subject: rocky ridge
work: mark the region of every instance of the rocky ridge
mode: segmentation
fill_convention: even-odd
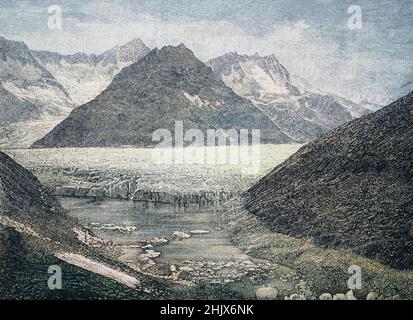
[[[246,202],[245,208],[264,222],[272,231],[299,238],[312,238],[318,245],[330,248],[344,248],[399,269],[411,269],[413,265],[412,177],[413,139],[412,124],[413,94],[411,93],[373,114],[362,117],[332,131],[323,137],[302,147],[298,152],[276,168],[244,194]]]

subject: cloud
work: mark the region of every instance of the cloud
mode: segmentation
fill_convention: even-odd
[[[196,20],[186,16],[168,17],[160,15],[155,16],[142,12],[131,10],[117,2],[102,1],[79,3],[75,11],[70,2],[62,7],[64,20],[62,30],[47,30],[47,14],[36,20],[40,27],[12,32],[4,35],[11,38],[24,41],[31,47],[37,49],[46,49],[63,53],[72,53],[80,51],[88,53],[98,53],[136,38],[140,38],[151,48],[184,42],[200,59],[205,61],[230,51],[248,54],[270,54],[274,53],[289,71],[305,77],[315,86],[355,99],[368,88],[372,97],[387,95],[386,88],[397,86],[399,81],[405,83],[406,79],[398,78],[407,73],[402,68],[412,68],[411,58],[407,57],[405,61],[401,61],[393,56],[377,49],[381,35],[379,30],[366,23],[361,31],[348,34],[344,18],[340,34],[328,34],[309,20],[279,21],[268,28],[266,33],[259,36],[232,21],[220,20]],[[344,36],[351,37],[351,41],[343,42],[338,39]],[[33,13],[28,13],[29,17],[33,17]]]

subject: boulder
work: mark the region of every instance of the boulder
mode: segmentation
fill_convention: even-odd
[[[333,300],[348,300],[346,294],[345,294],[340,293],[336,294],[333,296]]]
[[[142,261],[146,261],[146,259],[150,259],[159,257],[160,256],[160,252],[157,252],[153,250],[145,250],[145,253],[141,254],[138,258]]]
[[[357,300],[357,299],[354,295],[353,290],[351,290],[346,293],[347,300]]]
[[[192,277],[190,273],[189,272],[184,270],[179,273],[178,278],[179,280],[183,280],[188,281],[192,279]]]
[[[168,243],[168,240],[164,238],[159,238],[157,237],[153,239],[148,241],[148,243],[156,246],[157,245],[163,245]]]
[[[168,277],[172,275],[172,273],[171,266],[168,264],[159,264],[161,265],[157,265],[155,269],[155,273],[160,276],[164,276]]]
[[[179,268],[182,272],[183,271],[189,272],[194,271],[194,269],[190,267],[186,266],[183,266]]]
[[[319,300],[333,300],[333,298],[331,294],[329,293],[324,293],[320,295]]]
[[[275,288],[269,287],[260,287],[262,288],[258,288],[256,292],[256,298],[260,300],[273,300],[277,299],[278,293],[278,292]]]
[[[192,236],[191,235],[184,232],[179,231],[175,231],[174,233],[173,231],[172,238],[179,240],[188,239]]]
[[[366,298],[366,300],[378,300],[378,296],[375,292],[372,292],[368,293],[368,294]]]

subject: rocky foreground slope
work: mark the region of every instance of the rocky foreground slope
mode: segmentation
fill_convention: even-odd
[[[413,205],[412,201],[413,189],[413,126],[412,122],[413,104],[413,92],[373,114],[360,118],[332,131],[323,137],[301,148],[298,152],[276,168],[244,194],[246,209],[269,227],[272,232],[279,233],[298,238],[313,238],[316,245],[329,248],[344,248],[392,267],[400,269],[411,269],[413,265]]]
[[[116,261],[113,244],[94,236],[91,232],[83,228],[73,219],[67,216],[56,200],[49,196],[48,192],[32,174],[12,160],[9,156],[0,152],[0,299],[93,299],[109,298],[114,299],[138,299],[159,298],[172,295],[183,298],[191,296],[190,289],[186,290],[177,285],[145,276]],[[49,267],[58,265],[62,271],[62,290],[52,290],[48,289]]]

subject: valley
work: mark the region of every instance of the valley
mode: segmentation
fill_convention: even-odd
[[[230,198],[243,192],[258,179],[301,147],[297,145],[260,145],[260,171],[254,176],[242,174],[247,164],[232,165],[228,164],[216,165],[207,164],[187,165],[166,164],[156,165],[151,160],[153,149],[137,148],[24,149],[7,151],[14,159],[28,168],[54,193],[65,210],[83,226],[99,237],[114,244],[116,259],[139,272],[164,281],[171,281],[184,286],[205,288],[203,294],[227,294],[250,299],[255,297],[257,288],[264,286],[276,286],[282,294],[288,295],[298,292],[299,277],[293,269],[265,259],[258,259],[245,254],[231,243],[230,235],[219,222],[219,212],[226,210],[223,204]],[[135,181],[133,188],[130,181]]]
[[[63,3],[46,8],[44,3],[9,1],[0,6],[4,25],[0,34],[0,299],[250,300],[413,300],[413,101],[411,65],[410,12],[401,6],[404,0],[391,5],[353,5],[348,9],[329,0],[291,5],[291,0],[255,4],[194,2],[179,4],[116,1]],[[353,8],[360,9],[360,17],[351,16],[346,18]],[[19,16],[18,24],[7,17]]]
[[[245,191],[302,147],[298,144],[284,145],[261,145],[259,155],[259,172],[254,175],[242,173],[248,164],[157,164],[152,160],[154,148],[70,148],[48,149],[18,149],[5,151],[15,160],[31,170],[55,196],[69,215],[98,237],[113,244],[112,254],[120,262],[144,275],[179,285],[196,297],[191,288],[200,288],[203,296],[237,297],[255,299],[259,288],[276,288],[278,299],[315,299],[324,292],[336,293],[347,292],[347,267],[354,264],[361,265],[369,276],[364,290],[356,294],[363,299],[370,291],[377,290],[385,299],[400,294],[409,298],[413,275],[409,272],[398,272],[347,251],[326,249],[317,246],[310,239],[297,239],[271,232],[267,227],[243,209],[241,197]],[[331,282],[331,278],[342,279],[337,282]],[[226,152],[233,147],[223,147]]]

